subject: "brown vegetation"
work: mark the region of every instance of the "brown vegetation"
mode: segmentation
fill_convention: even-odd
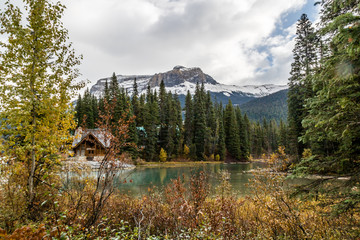
[[[222,176],[222,182],[217,189],[215,197],[209,197],[209,187],[206,183],[206,175],[202,173],[192,176],[188,187],[181,176],[171,182],[162,193],[150,189],[148,194],[140,198],[136,198],[116,193],[110,196],[99,215],[95,223],[88,227],[89,207],[93,202],[93,194],[97,184],[89,178],[73,178],[73,188],[66,194],[57,194],[57,201],[49,206],[42,223],[25,226],[26,222],[21,222],[20,217],[12,226],[18,229],[9,228],[10,224],[5,224],[4,218],[0,216],[0,226],[13,234],[7,235],[2,231],[0,236],[5,239],[39,239],[40,235],[44,239],[81,239],[85,238],[94,239],[355,239],[360,233],[359,223],[360,217],[358,212],[350,211],[336,216],[332,215],[332,208],[327,204],[327,199],[322,196],[318,196],[317,200],[304,200],[292,197],[283,186],[281,176],[264,176],[258,175],[251,184],[254,190],[253,195],[243,198],[235,197],[231,192],[231,187],[228,181],[230,176],[225,172]],[[1,200],[9,198],[1,191]],[[1,212],[4,208],[5,201],[1,201]]]

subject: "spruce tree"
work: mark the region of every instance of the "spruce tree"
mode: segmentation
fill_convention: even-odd
[[[108,80],[106,78],[104,89],[104,100],[105,98],[108,103],[110,102],[110,92]]]
[[[137,126],[141,126],[139,124],[140,106],[138,94],[138,89],[137,85],[136,78],[134,80],[133,89],[133,93],[131,101],[132,108],[133,112],[136,117],[135,121]]]
[[[165,124],[164,128],[167,131],[165,140],[166,142],[166,148],[167,152],[171,159],[175,149],[175,142],[174,144],[176,133],[176,116],[177,118],[175,106],[171,92],[170,91],[167,95],[166,102],[166,110],[165,115],[166,113],[165,120]]]
[[[286,151],[287,151],[288,145],[288,132],[286,124],[281,120],[279,126],[279,146],[284,146]]]
[[[111,80],[108,89],[109,93],[109,103],[114,105],[114,111],[112,121],[116,123],[117,123],[122,116],[123,112],[127,112],[126,111],[129,107],[127,101],[127,97],[125,91],[122,89],[120,89],[118,81],[115,72],[114,72],[111,78]]]
[[[139,107],[138,112],[136,116],[136,122],[138,127],[140,127],[144,126],[144,120],[145,104],[145,96],[146,95],[142,94],[139,99]]]
[[[88,88],[87,88],[84,93],[83,102],[83,114],[84,114],[83,118],[85,118],[85,123],[86,123],[85,127],[90,129],[94,129],[96,121],[95,123],[93,108],[93,99],[91,94]]]
[[[113,99],[117,97],[120,91],[119,85],[116,74],[114,73],[116,72],[113,72],[110,82],[109,91],[110,99]]]
[[[250,155],[250,126],[250,122],[248,118],[246,113],[245,113],[243,118],[244,128],[244,148],[247,156],[249,157]]]
[[[293,52],[294,57],[294,61],[291,66],[291,75],[289,79],[288,106],[288,116],[289,130],[290,150],[293,155],[300,157],[305,147],[302,142],[299,142],[299,138],[304,132],[302,125],[302,121],[306,115],[306,110],[304,107],[306,99],[312,96],[311,83],[310,85],[311,75],[316,65],[315,36],[314,30],[311,23],[306,14],[303,14],[297,23],[296,42]]]
[[[156,160],[158,155],[157,152],[158,147],[157,144],[158,139],[157,130],[159,123],[159,115],[158,102],[157,98],[156,93],[152,93],[149,86],[148,85],[147,96],[147,101],[145,105],[144,122],[144,127],[146,132],[146,136],[144,153],[144,157],[145,159],[150,161],[152,160]]]
[[[76,100],[75,112],[75,116],[77,121],[77,125],[80,126],[83,122],[83,114],[84,116],[83,110],[84,112],[83,107],[83,101],[80,93],[78,96],[77,102]]]
[[[97,98],[93,95],[92,94],[91,98],[92,116],[93,114],[94,127],[96,127],[99,120],[99,107]]]
[[[159,143],[161,148],[164,148],[169,154],[169,149],[167,149],[166,145],[168,144],[169,138],[169,123],[170,125],[169,119],[170,115],[169,113],[171,106],[171,99],[169,99],[167,94],[166,91],[164,81],[161,81],[160,85],[159,96],[159,110],[160,124]]]
[[[263,144],[262,149],[263,147],[264,153],[270,154],[271,152],[270,142],[269,125],[268,121],[264,118],[263,117],[262,130],[262,135],[263,141],[262,139]]]
[[[238,135],[239,141],[238,139],[239,145],[239,156],[240,160],[245,161],[248,159],[248,155],[246,143],[246,136],[244,120],[243,119],[240,108],[237,106],[235,110],[236,112],[236,118],[238,126]]]
[[[205,105],[206,113],[206,127],[205,144],[206,153],[209,157],[215,153],[216,146],[218,139],[218,134],[219,120],[216,118],[215,109],[213,102],[210,95],[210,94],[209,90],[206,95]]]
[[[225,138],[226,148],[228,152],[231,156],[232,158],[239,159],[240,157],[240,147],[238,129],[235,113],[231,100],[229,99],[228,103],[226,106],[224,114],[224,120]]]
[[[322,197],[335,204],[332,208],[337,214],[359,212],[360,208],[359,196],[360,168],[359,160],[360,156],[360,90],[359,79],[360,63],[360,29],[359,18],[360,14],[359,1],[355,0],[344,1],[322,0],[321,20],[319,32],[323,45],[320,66],[312,80],[313,96],[306,101],[308,112],[303,121],[305,132],[301,139],[311,146],[311,153],[309,150],[295,169],[295,173],[306,174],[322,174],[340,176],[347,176],[343,180],[334,182],[328,181],[315,181],[302,188],[308,192],[324,189]]]
[[[174,142],[174,153],[177,157],[178,156],[182,153],[183,147],[183,124],[182,111],[181,104],[179,98],[177,94],[174,94],[173,97],[173,107],[174,127],[175,135],[173,136]]]
[[[137,80],[138,79],[134,78],[133,89],[133,96],[131,97],[135,98],[134,97],[138,98],[139,93],[138,92]]]
[[[193,110],[193,104],[192,97],[189,90],[188,89],[185,101],[185,111],[184,130],[184,144],[186,144],[189,148],[192,144],[193,140],[193,119],[194,115]]]
[[[360,155],[360,126],[359,122],[360,110],[360,90],[359,79],[360,59],[359,55],[360,49],[359,13],[358,2],[353,0],[344,2],[327,0],[322,2],[323,7],[321,19],[321,27],[320,32],[325,42],[327,51],[321,62],[321,67],[313,80],[313,88],[315,92],[314,96],[308,100],[307,105],[309,109],[309,113],[305,118],[303,122],[306,132],[303,138],[307,143],[311,143],[313,152],[319,155],[317,164],[313,164],[319,169],[326,169],[326,171],[338,171],[351,172],[358,168],[356,162]]]
[[[193,142],[195,147],[195,151],[196,157],[199,160],[203,160],[204,158],[205,145],[205,141],[204,137],[206,133],[206,129],[205,108],[205,101],[204,103],[205,93],[203,87],[200,89],[199,85],[197,82],[194,98],[194,110],[193,125],[194,133]]]
[[[217,154],[219,154],[220,158],[222,161],[226,160],[226,151],[225,136],[224,123],[223,116],[223,112],[222,103],[220,103],[217,111],[219,122],[219,131],[218,136],[219,134],[217,149]]]

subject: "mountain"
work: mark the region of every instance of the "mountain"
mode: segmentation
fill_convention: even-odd
[[[211,96],[215,98],[223,103],[227,103],[229,98],[235,105],[243,104],[257,98],[271,94],[287,88],[287,85],[275,85],[271,84],[263,85],[251,85],[241,86],[220,84],[210,76],[206,74],[198,67],[188,68],[181,66],[175,66],[173,69],[164,73],[159,73],[152,75],[117,75],[117,79],[121,88],[122,87],[132,96],[134,79],[136,78],[139,92],[140,94],[145,93],[148,85],[154,90],[159,91],[159,87],[162,80],[164,81],[166,89],[179,96],[181,102],[183,102],[188,90],[191,94],[195,94],[196,83],[204,83],[205,90],[210,92]],[[97,81],[95,85],[91,87],[90,92],[99,98],[103,92],[106,81],[110,82],[110,78],[104,78]]]
[[[241,105],[240,106],[241,112],[248,114],[249,119],[257,121],[262,121],[264,117],[269,120],[273,119],[279,122],[283,119],[284,123],[287,119],[287,114],[288,110],[287,103],[287,99],[288,89],[285,89],[267,96],[255,99]]]

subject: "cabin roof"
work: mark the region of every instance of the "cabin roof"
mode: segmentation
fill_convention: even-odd
[[[77,128],[75,132],[75,136],[72,144],[72,148],[75,148],[89,136],[91,135],[103,146],[101,147],[108,148],[110,145],[110,140],[108,139],[106,139],[106,135],[103,129],[87,129]]]

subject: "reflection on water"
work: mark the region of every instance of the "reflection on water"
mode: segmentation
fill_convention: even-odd
[[[248,184],[253,175],[249,170],[259,168],[267,167],[267,165],[263,163],[249,163],[235,164],[213,163],[200,163],[198,164],[188,163],[182,164],[168,164],[153,166],[140,166],[134,169],[119,170],[114,180],[114,184],[121,193],[125,193],[137,197],[145,195],[149,193],[149,189],[157,191],[162,191],[167,184],[171,183],[171,180],[180,177],[184,178],[185,185],[189,185],[189,180],[192,175],[202,171],[206,173],[208,177],[208,183],[210,184],[212,193],[214,193],[216,187],[220,182],[220,172],[223,170],[227,170],[230,174],[230,183],[235,194],[242,196],[251,194],[251,188]],[[85,186],[83,182],[75,181],[72,178],[73,174],[68,172],[63,174],[64,188],[72,188],[83,189]],[[310,180],[306,179],[287,179],[288,186],[293,186],[299,184],[309,183]],[[97,178],[97,171],[93,172],[83,172],[82,176],[92,177]]]
[[[207,164],[195,164],[171,165],[172,166],[166,165],[153,167],[145,166],[141,166],[131,170],[119,172],[115,183],[117,187],[122,193],[126,193],[135,196],[140,196],[148,193],[149,189],[163,190],[165,186],[171,182],[171,180],[179,177],[184,177],[185,184],[189,184],[189,180],[192,175],[201,171],[205,172],[208,176],[208,181],[211,186],[213,191],[219,183],[220,171],[223,170],[227,170],[231,175],[230,182],[235,192],[240,195],[245,195],[251,192],[247,185],[248,181],[253,175],[247,171],[260,167],[265,167],[265,165],[261,163],[231,164],[215,163],[209,163]]]

